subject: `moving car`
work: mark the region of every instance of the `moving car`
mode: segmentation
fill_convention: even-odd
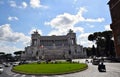
[[[100,60],[98,59],[93,59],[92,64],[94,65],[98,65],[100,62]]]

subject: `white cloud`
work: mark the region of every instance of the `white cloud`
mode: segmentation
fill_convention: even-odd
[[[2,45],[0,45],[0,52],[11,53],[13,54],[15,51],[23,50],[25,49],[18,48],[14,46]]]
[[[11,7],[18,8],[26,8],[28,6],[26,2],[23,2],[19,5],[17,5],[15,1],[9,1]]]
[[[5,25],[1,25],[0,28],[0,41],[4,41],[13,42],[20,42],[20,41],[24,43],[24,44],[28,42],[30,42],[30,37],[24,35],[23,33],[13,32],[10,26],[10,24],[3,24]]]
[[[8,19],[10,21],[19,20],[16,16],[12,17],[13,16],[9,16]]]
[[[15,1],[11,1],[9,2],[11,7],[17,7],[17,6]]]
[[[30,6],[33,8],[38,8],[42,7],[43,8],[49,8],[47,6],[41,5],[41,4],[40,0],[30,0]]]
[[[103,22],[104,20],[104,18],[99,18],[95,19],[87,19],[83,21],[90,22]]]
[[[30,0],[30,3],[31,7],[35,8],[39,8],[41,5],[40,4],[40,0]]]
[[[30,0],[30,6],[33,8],[45,8],[46,9],[50,7],[43,5],[41,5],[41,1],[39,0]],[[28,4],[25,2],[24,1],[18,4],[14,1],[9,1],[10,6],[16,8],[25,8],[23,9],[27,8]]]
[[[89,41],[88,38],[88,36],[92,33],[83,33],[79,35],[77,39],[78,43],[79,44],[83,45],[85,47],[92,47],[93,43],[94,42]]]
[[[22,2],[21,6],[18,7],[20,8],[26,8],[28,6],[26,2]]]
[[[76,33],[76,31],[79,32],[83,33],[84,32],[84,28],[83,28],[79,26],[80,27],[75,27],[75,25],[81,22],[103,22],[104,20],[104,18],[95,18],[97,19],[87,18],[83,17],[83,13],[88,11],[87,10],[87,9],[83,7],[81,7],[77,13],[77,14],[74,15],[67,13],[62,14],[58,15],[49,22],[46,22],[43,24],[51,26],[53,29],[49,34],[49,35],[53,34],[57,34],[58,35],[67,33],[69,29],[71,29],[75,31]]]
[[[24,47],[28,45],[30,45],[30,37],[28,36],[26,36],[22,33],[20,33],[12,31],[11,26],[10,28],[10,24],[3,24],[5,25],[1,25],[0,28],[0,51],[2,52],[9,53],[13,53],[14,51],[23,50],[24,50],[24,48],[20,48],[19,45],[17,48],[17,44],[18,46],[19,44],[23,46]]]
[[[110,25],[105,25],[105,30],[111,30]]]
[[[67,13],[65,13],[62,15],[55,16],[57,17],[53,19],[49,22],[45,22],[48,24],[46,25],[49,25],[54,28],[59,29],[60,27],[67,28],[68,28],[72,26],[76,23],[75,17]]]

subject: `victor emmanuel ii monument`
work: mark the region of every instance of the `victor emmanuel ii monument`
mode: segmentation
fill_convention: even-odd
[[[37,29],[31,36],[31,44],[32,45],[25,47],[25,52],[26,53],[22,54],[22,59],[27,59],[25,60],[34,59],[49,59],[53,60],[55,59],[59,59],[78,58],[84,57],[87,54],[83,51],[83,47],[82,46],[77,44],[76,41],[76,32],[75,34],[72,30],[68,30],[70,31],[65,35],[59,36],[54,35],[50,36],[42,36],[38,33]]]

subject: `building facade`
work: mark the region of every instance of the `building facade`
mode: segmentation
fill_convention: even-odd
[[[76,33],[74,33],[71,29],[67,35],[59,36],[52,35],[54,36],[41,36],[36,30],[31,36],[31,45],[25,48],[25,52],[23,56],[21,57],[24,59],[49,59],[53,60],[56,59],[61,59],[76,58],[80,58],[86,56],[86,54],[87,53],[83,52],[83,47],[81,45],[77,45],[76,40]]]
[[[110,0],[108,4],[109,4],[110,11],[111,15],[112,23],[111,22],[110,26],[113,32],[114,38],[115,49],[116,53],[116,57],[119,58],[120,58],[120,0]]]

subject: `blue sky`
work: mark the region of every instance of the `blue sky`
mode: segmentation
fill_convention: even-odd
[[[85,47],[90,47],[92,46],[92,42],[88,41],[87,38],[89,34],[100,31],[109,30],[110,30],[109,24],[111,23],[111,19],[108,5],[107,4],[109,0],[0,0],[0,51],[2,52],[11,53],[15,51],[22,50],[27,46],[30,45],[30,41],[31,33],[37,29],[41,35],[45,36],[48,35],[66,35],[69,29],[72,29],[75,33],[76,31],[77,39],[77,43],[84,46]]]

